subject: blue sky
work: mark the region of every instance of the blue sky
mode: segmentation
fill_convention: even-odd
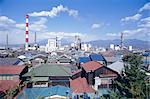
[[[150,3],[146,0],[0,0],[0,43],[5,43],[6,34],[9,34],[9,38],[10,38],[9,42],[13,44],[25,43],[24,36],[25,38],[25,15],[29,13],[29,42],[33,42],[34,38],[34,33],[37,32],[38,41],[44,39],[53,37],[58,36],[61,38],[65,37],[69,37],[71,38],[78,34],[81,37],[83,41],[95,40],[100,39],[116,39],[120,37],[120,33],[123,32],[125,36],[125,39],[136,39],[149,40],[150,32],[150,14],[148,13],[150,10]]]

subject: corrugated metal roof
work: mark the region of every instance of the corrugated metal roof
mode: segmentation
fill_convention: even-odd
[[[108,67],[117,72],[120,74],[124,68],[124,63],[121,61],[119,60],[107,66]]]

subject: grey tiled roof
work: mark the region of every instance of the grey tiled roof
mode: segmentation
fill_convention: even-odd
[[[23,63],[20,59],[16,58],[0,58],[0,65],[18,65],[19,64],[22,65]],[[21,63],[22,64],[20,64],[20,63]]]

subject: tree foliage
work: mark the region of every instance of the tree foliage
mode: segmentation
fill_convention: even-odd
[[[122,72],[120,76],[118,76],[118,77],[114,82],[116,86],[117,92],[119,92],[120,96],[126,98],[143,99],[145,96],[145,92],[146,86],[145,79],[146,75],[144,71],[142,71],[140,67],[142,63],[142,57],[134,54],[130,54],[123,57],[124,64],[125,62],[124,69]]]

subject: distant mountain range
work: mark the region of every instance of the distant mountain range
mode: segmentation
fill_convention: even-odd
[[[150,49],[150,41],[146,41],[135,39],[127,39],[123,41],[124,46],[133,46],[133,48],[144,49]],[[119,39],[115,39],[113,40],[96,40],[88,42],[86,42],[92,44],[90,45],[101,47],[99,46],[104,47],[109,47],[110,44],[119,45],[120,44],[120,40]]]
[[[150,41],[145,41],[137,39],[127,39],[123,41],[125,46],[133,46],[133,48],[144,49],[150,49]],[[93,46],[102,47],[109,47],[110,44],[119,45],[120,44],[120,40],[119,39],[116,39],[112,40],[95,40],[87,42],[84,43],[89,43]],[[61,43],[62,45],[71,44],[73,41],[70,39],[61,39]],[[41,45],[46,45],[48,40],[49,39],[46,39],[41,41],[38,43]]]
[[[150,41],[145,41],[137,39],[127,39],[125,40],[124,41],[124,45],[127,46],[133,46],[133,48],[142,49],[150,49]],[[119,45],[120,44],[120,40],[119,39],[116,39],[112,40],[95,40],[87,42],[84,43],[89,43],[93,46],[100,47],[107,47],[108,48],[110,44]],[[64,45],[70,44],[74,41],[72,39],[68,39],[65,38],[61,39],[61,44]],[[48,41],[48,39],[43,39],[45,40],[41,40],[40,42],[37,43],[40,45],[46,45]],[[12,44],[14,45],[9,45],[10,47],[14,46],[15,47],[22,47],[25,45],[23,44]],[[5,44],[0,44],[0,46],[5,46]]]

